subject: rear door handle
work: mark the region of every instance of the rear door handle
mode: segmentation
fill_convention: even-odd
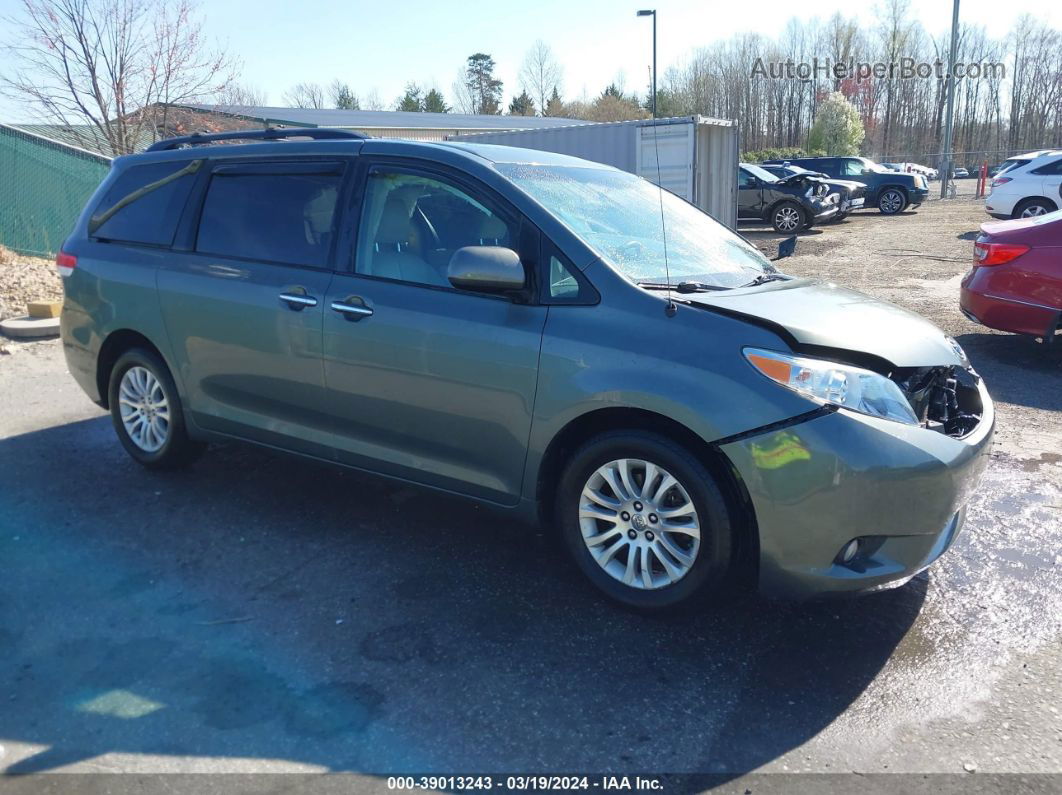
[[[318,299],[304,294],[292,293],[282,293],[277,297],[295,311],[300,311],[305,308],[317,306]]]
[[[355,321],[374,314],[374,310],[366,305],[349,302],[354,299],[349,299],[342,301],[333,301],[330,306],[332,310],[344,315],[347,319]]]

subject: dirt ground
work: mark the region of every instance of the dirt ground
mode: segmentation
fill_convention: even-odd
[[[33,301],[54,301],[62,299],[62,286],[53,260],[17,254],[0,245],[0,320],[25,315],[27,303]]]

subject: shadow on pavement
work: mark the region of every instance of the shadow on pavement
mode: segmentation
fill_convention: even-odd
[[[984,377],[990,393],[995,400],[1014,404],[1055,411],[1062,410],[1062,390],[1059,386],[1062,375],[1062,336],[1050,345],[1038,343],[1030,337],[1012,334],[985,332],[958,335],[956,339],[966,352],[975,369]]]
[[[157,756],[144,766],[159,772],[191,769],[185,756],[210,757],[215,768],[273,760],[364,772],[617,772],[690,771],[733,774],[753,770],[810,739],[835,719],[871,683],[920,612],[926,580],[863,599],[792,606],[751,599],[685,616],[644,617],[607,605],[582,579],[545,533],[466,502],[239,445],[216,448],[186,473],[145,472],[125,457],[103,417],[0,440],[0,470],[11,474],[1,494],[0,679],[3,683],[0,738],[43,747],[37,754],[7,761],[7,774],[43,771],[112,752]]]

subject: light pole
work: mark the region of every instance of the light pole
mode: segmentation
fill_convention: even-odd
[[[960,0],[953,0],[953,10],[951,36],[946,87],[947,95],[945,130],[943,145],[944,155],[943,170],[941,182],[941,199],[946,198],[949,184],[951,180],[952,162],[952,147],[954,104],[955,84],[956,80],[954,71],[957,54],[959,10]]]
[[[653,27],[652,31],[653,41],[652,85],[652,116],[655,120],[657,116],[656,93],[657,72],[656,53],[656,10],[641,10],[637,11],[637,17],[652,16],[653,20]]]

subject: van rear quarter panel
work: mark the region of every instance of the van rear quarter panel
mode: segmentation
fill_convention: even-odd
[[[161,249],[81,240],[69,244],[63,249],[77,256],[77,266],[64,280],[65,297],[61,319],[61,336],[67,360],[75,377],[92,399],[98,401],[104,397],[98,393],[96,381],[96,364],[103,343],[112,333],[122,330],[134,331],[146,337],[161,353],[176,380],[179,376],[172,364],[172,354],[162,321],[156,286],[156,268],[170,252]],[[183,391],[183,386],[178,379],[177,386]]]

